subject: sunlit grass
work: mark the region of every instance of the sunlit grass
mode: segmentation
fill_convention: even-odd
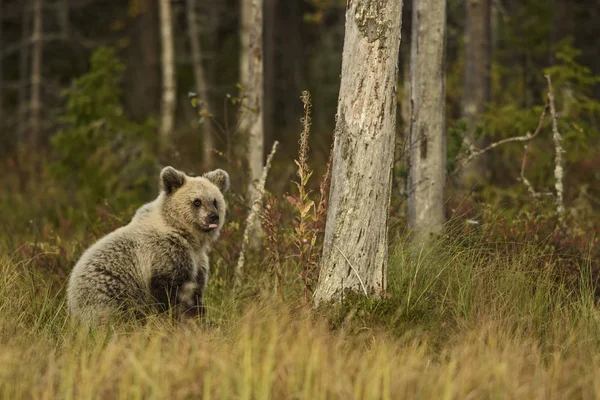
[[[70,323],[64,307],[64,288],[47,284],[41,273],[34,274],[22,264],[6,257],[0,260],[0,392],[1,398],[119,399],[210,398],[219,399],[369,399],[430,398],[441,399],[496,398],[559,399],[570,398],[594,398],[600,395],[600,319],[587,285],[575,288],[554,279],[552,264],[545,270],[529,268],[540,254],[534,247],[521,254],[488,253],[476,246],[469,248],[443,244],[414,249],[400,245],[390,260],[389,296],[376,302],[347,296],[342,305],[311,312],[292,299],[283,304],[267,285],[254,291],[259,295],[241,300],[209,290],[207,302],[211,312],[207,320],[179,326],[160,318],[152,318],[144,325],[113,326],[105,330],[84,333]]]

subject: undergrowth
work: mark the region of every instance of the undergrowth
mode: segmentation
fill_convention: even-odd
[[[145,321],[106,326],[93,332],[83,331],[71,322],[65,308],[65,286],[69,272],[84,249],[105,234],[129,222],[134,210],[158,188],[150,179],[126,181],[127,197],[113,196],[119,185],[103,181],[109,167],[128,161],[117,154],[92,174],[98,179],[87,183],[77,166],[84,161],[60,157],[52,173],[43,168],[30,174],[8,159],[0,195],[0,392],[1,398],[185,398],[256,399],[529,398],[534,399],[597,398],[600,394],[600,316],[597,309],[599,253],[597,224],[583,212],[568,214],[560,225],[549,206],[519,197],[519,212],[507,215],[501,201],[495,206],[461,200],[449,205],[453,215],[446,227],[444,235],[423,245],[409,243],[396,222],[390,253],[386,295],[376,300],[345,292],[339,304],[311,309],[311,297],[318,279],[327,211],[331,156],[321,180],[314,179],[308,156],[311,102],[308,93],[303,93],[304,114],[294,179],[288,189],[266,194],[259,216],[265,232],[263,250],[248,253],[242,287],[233,290],[233,272],[239,252],[248,205],[236,188],[227,194],[227,221],[211,254],[211,274],[205,300],[208,316],[180,325],[155,315]],[[89,121],[71,120],[61,135],[90,136],[90,148],[103,141],[132,144],[132,138],[121,137],[119,127],[130,125],[120,114],[116,97],[109,96],[110,107],[89,110],[85,98],[75,101],[88,84],[97,89],[114,88],[99,70],[76,84],[70,92],[74,103],[89,111]],[[144,169],[148,148],[135,153]],[[391,221],[403,221],[397,204]],[[141,138],[147,127],[136,125]],[[84,196],[76,196],[74,187],[80,188]],[[101,148],[95,157],[106,155]],[[60,136],[54,145],[61,147]]]
[[[0,385],[3,398],[299,398],[379,399],[404,397],[419,398],[592,398],[600,394],[596,381],[600,368],[600,321],[586,275],[582,275],[582,286],[577,291],[551,278],[545,270],[527,268],[544,253],[534,243],[516,257],[499,251],[491,255],[487,249],[476,245],[466,249],[446,238],[436,244],[415,249],[404,243],[394,250],[390,263],[388,297],[379,300],[348,297],[338,306],[315,313],[305,306],[302,295],[283,301],[270,286],[256,281],[252,297],[225,296],[210,284],[207,295],[208,317],[182,326],[154,316],[142,324],[119,325],[88,333],[71,324],[64,306],[64,286],[54,285],[16,259],[14,254],[0,260]],[[296,282],[297,293],[303,291],[301,282]]]

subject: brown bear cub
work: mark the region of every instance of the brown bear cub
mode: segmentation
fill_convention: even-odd
[[[84,252],[76,264],[70,276],[67,291],[67,303],[70,314],[76,320],[88,323],[102,323],[113,316],[123,313],[140,317],[156,312],[171,312],[176,317],[204,315],[203,295],[209,272],[208,253],[211,245],[218,237],[225,219],[226,207],[223,195],[229,188],[229,177],[226,171],[218,169],[198,177],[191,177],[171,167],[165,167],[160,174],[160,194],[155,200],[140,207],[128,225],[122,227],[105,236]]]

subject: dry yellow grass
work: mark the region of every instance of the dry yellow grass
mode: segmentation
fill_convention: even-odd
[[[332,399],[590,399],[600,397],[600,320],[594,305],[583,294],[578,297],[557,291],[553,299],[542,285],[542,278],[531,278],[518,267],[531,256],[485,264],[487,269],[471,270],[479,262],[476,253],[455,255],[429,250],[410,262],[400,251],[391,264],[398,267],[390,280],[397,293],[386,303],[357,304],[347,309],[313,314],[294,304],[283,304],[273,296],[266,295],[228,309],[224,302],[215,308],[211,322],[177,326],[155,317],[144,326],[117,327],[88,334],[79,331],[68,322],[61,295],[46,289],[43,281],[22,272],[23,266],[7,259],[0,261],[0,397],[7,399],[33,398],[40,399]],[[459,267],[458,259],[471,269]],[[539,288],[538,293],[527,288]]]

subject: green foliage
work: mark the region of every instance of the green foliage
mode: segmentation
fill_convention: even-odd
[[[558,61],[556,65],[547,68],[543,71],[552,78],[556,100],[560,107],[559,131],[561,132],[568,160],[573,162],[585,157],[594,156],[597,151],[590,144],[590,139],[597,140],[600,136],[600,101],[594,98],[592,91],[595,85],[600,84],[600,76],[594,75],[588,67],[581,65],[576,59],[582,53],[570,44],[570,40],[564,40],[558,44],[555,56]]]
[[[459,155],[464,151],[463,146],[464,142],[464,138],[468,130],[468,123],[466,119],[460,119],[448,127],[447,136],[446,150],[447,162],[446,167],[448,173],[452,173],[456,168],[458,164]]]
[[[146,199],[155,185],[154,178],[157,173],[157,164],[151,152],[151,146],[154,141],[153,121],[149,120],[142,124],[130,121],[124,112],[121,102],[122,92],[119,85],[119,73],[125,69],[111,48],[100,48],[92,54],[90,71],[77,79],[62,95],[68,98],[66,112],[60,117],[65,127],[52,138],[52,146],[58,157],[51,167],[51,172],[56,179],[64,181],[84,197],[84,202],[90,209],[103,200],[115,205],[118,209],[141,199]]]

